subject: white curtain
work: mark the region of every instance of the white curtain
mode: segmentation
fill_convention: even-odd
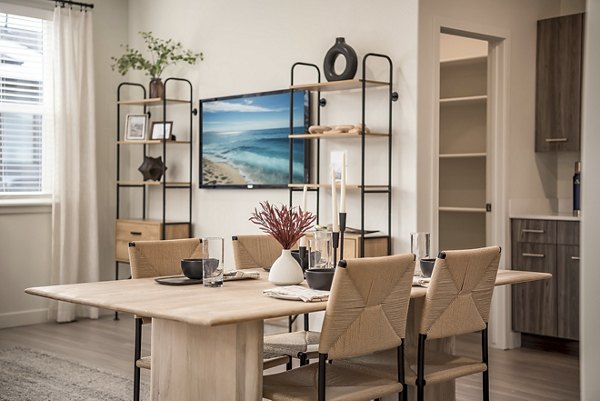
[[[55,172],[53,206],[52,284],[66,284],[99,281],[98,221],[95,147],[94,77],[92,31],[92,12],[75,9],[56,7],[54,14],[54,90],[55,120],[54,124],[55,142]],[[68,322],[80,317],[98,318],[97,308],[83,307],[68,303],[57,302],[50,306],[50,317],[60,322]]]

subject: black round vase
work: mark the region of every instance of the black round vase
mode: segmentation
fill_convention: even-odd
[[[337,37],[334,45],[327,51],[324,61],[324,72],[325,76],[328,81],[336,81],[353,79],[356,73],[358,62],[357,55],[353,48],[346,43],[344,37]],[[336,73],[335,68],[335,62],[338,56],[341,56],[345,58],[346,64],[345,69],[339,74]]]

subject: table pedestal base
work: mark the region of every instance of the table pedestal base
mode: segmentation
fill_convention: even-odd
[[[153,318],[152,340],[151,401],[187,401],[191,400],[214,401],[226,400],[253,401],[262,400],[262,356],[263,324],[262,320],[213,327],[207,326],[192,325],[180,322]]]

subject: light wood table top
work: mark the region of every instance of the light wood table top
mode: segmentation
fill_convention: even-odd
[[[63,301],[130,313],[142,316],[172,320],[196,325],[213,326],[314,312],[324,310],[327,302],[317,302],[309,303],[271,298],[263,295],[262,290],[274,287],[267,279],[268,273],[262,272],[259,280],[242,280],[225,282],[225,286],[218,288],[211,288],[200,285],[171,286],[158,284],[152,278],[50,286],[29,288],[25,290],[26,293]],[[502,270],[498,272],[496,285],[514,284],[550,278],[551,274],[530,272]],[[425,296],[427,288],[413,287],[411,297],[416,298]],[[306,286],[305,281],[301,285]]]

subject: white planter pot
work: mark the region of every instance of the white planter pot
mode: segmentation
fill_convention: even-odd
[[[280,257],[275,261],[271,267],[268,279],[271,282],[277,285],[291,285],[298,284],[304,280],[303,270],[291,254],[291,250],[287,250],[283,249]]]

